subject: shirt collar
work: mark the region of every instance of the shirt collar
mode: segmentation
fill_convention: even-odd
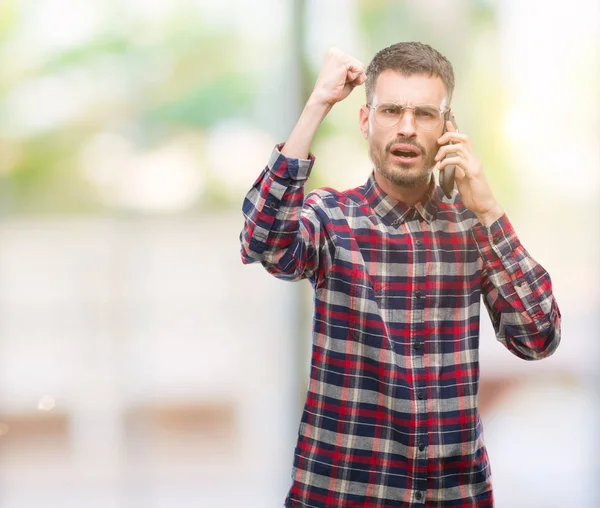
[[[363,187],[363,191],[366,201],[376,213],[389,225],[396,225],[415,218],[420,215],[428,224],[434,219],[438,208],[438,202],[439,198],[436,192],[436,181],[432,174],[429,186],[427,191],[423,198],[418,202],[411,206],[398,201],[387,194],[379,185],[375,179],[373,171]]]

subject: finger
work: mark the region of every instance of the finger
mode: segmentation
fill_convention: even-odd
[[[449,157],[438,162],[437,167],[438,170],[444,169],[446,167],[450,165],[454,165],[458,168],[462,168],[462,178],[469,176],[468,170],[465,159],[461,157]],[[456,178],[456,172],[455,175]]]
[[[348,75],[347,83],[351,84],[353,86],[357,86],[363,84],[366,80],[367,79],[365,74],[363,73],[357,73],[352,75]]]
[[[352,76],[352,79],[355,79],[360,76],[364,76],[366,79],[366,75],[362,66],[358,65],[351,65],[347,68],[347,72],[348,76]]]
[[[360,75],[359,77],[354,80],[347,82],[347,85],[352,86],[350,87],[354,88],[362,84],[363,82],[361,79]]]
[[[352,77],[352,81],[357,81],[362,84],[363,83],[366,81],[367,77],[365,72],[361,71],[358,72],[356,72]]]
[[[455,169],[455,175],[454,173],[455,180],[461,181],[462,180],[465,178],[466,178],[466,174],[464,170],[459,166],[456,166]]]
[[[457,144],[445,145],[440,147],[436,156],[435,159],[437,161],[442,159],[450,154],[455,154],[459,156],[465,157],[466,154],[464,152],[462,143],[455,143]]]
[[[347,81],[353,81],[359,78],[362,74],[362,72],[358,70],[348,70],[347,73]]]
[[[456,133],[457,132],[459,131],[457,127],[456,126],[456,118],[454,112],[451,113],[452,117],[452,123],[455,128]]]
[[[366,72],[362,71],[361,72],[358,78],[356,78],[360,81],[360,85],[361,84],[365,82],[366,82],[367,78]]]
[[[444,134],[437,140],[438,144],[442,144],[442,145],[446,144],[450,142],[457,143],[462,142],[466,144],[469,139],[467,135],[462,133],[459,133],[455,131],[449,131]]]
[[[349,60],[351,61],[347,62],[346,66],[349,71],[360,72],[364,72],[364,67],[361,62],[360,62],[356,60]]]

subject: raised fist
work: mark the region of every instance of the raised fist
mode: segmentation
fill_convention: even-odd
[[[316,100],[330,107],[346,98],[356,86],[363,84],[366,80],[366,76],[363,65],[360,61],[336,48],[331,48],[326,53],[315,85],[312,94]]]

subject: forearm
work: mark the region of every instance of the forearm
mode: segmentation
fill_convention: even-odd
[[[245,263],[261,262],[266,269],[277,277],[288,280],[293,280],[318,275],[319,267],[325,267],[336,248],[323,229],[328,220],[324,212],[325,205],[322,200],[322,192],[315,191],[305,199],[303,185],[309,176],[314,158],[300,159],[286,158],[280,151],[281,146],[275,149],[267,166],[246,196],[242,208],[245,220],[244,227],[240,235],[242,260]]]
[[[328,105],[318,99],[312,94],[304,108],[295,127],[282,148],[281,153],[288,158],[301,159],[307,159],[309,155],[311,143],[319,126],[331,109],[331,105]]]
[[[475,226],[472,231],[483,261],[482,272],[482,293],[499,340],[504,343],[509,350],[519,357],[531,360],[544,358],[553,353],[560,341],[560,312],[553,294],[551,279],[546,270],[530,256],[519,240],[507,217],[503,215],[499,221],[495,221],[490,227]]]
[[[367,81],[362,63],[337,49],[332,47],[326,54],[317,81],[296,125],[285,144],[274,151],[268,166],[259,177],[245,199],[243,205],[245,224],[240,236],[243,262],[248,263],[259,261],[274,275],[290,280],[306,277],[317,278],[326,272],[328,264],[336,252],[334,237],[327,229],[331,223],[325,202],[328,198],[327,192],[315,191],[304,200],[304,184],[309,175],[314,159],[310,153],[310,146],[318,128],[335,103],[345,99],[355,87]],[[329,200],[329,206],[336,205]]]

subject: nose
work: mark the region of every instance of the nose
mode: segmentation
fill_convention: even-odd
[[[399,122],[396,127],[397,133],[398,136],[408,138],[416,137],[416,125],[414,116],[412,110],[405,109],[402,114]]]

